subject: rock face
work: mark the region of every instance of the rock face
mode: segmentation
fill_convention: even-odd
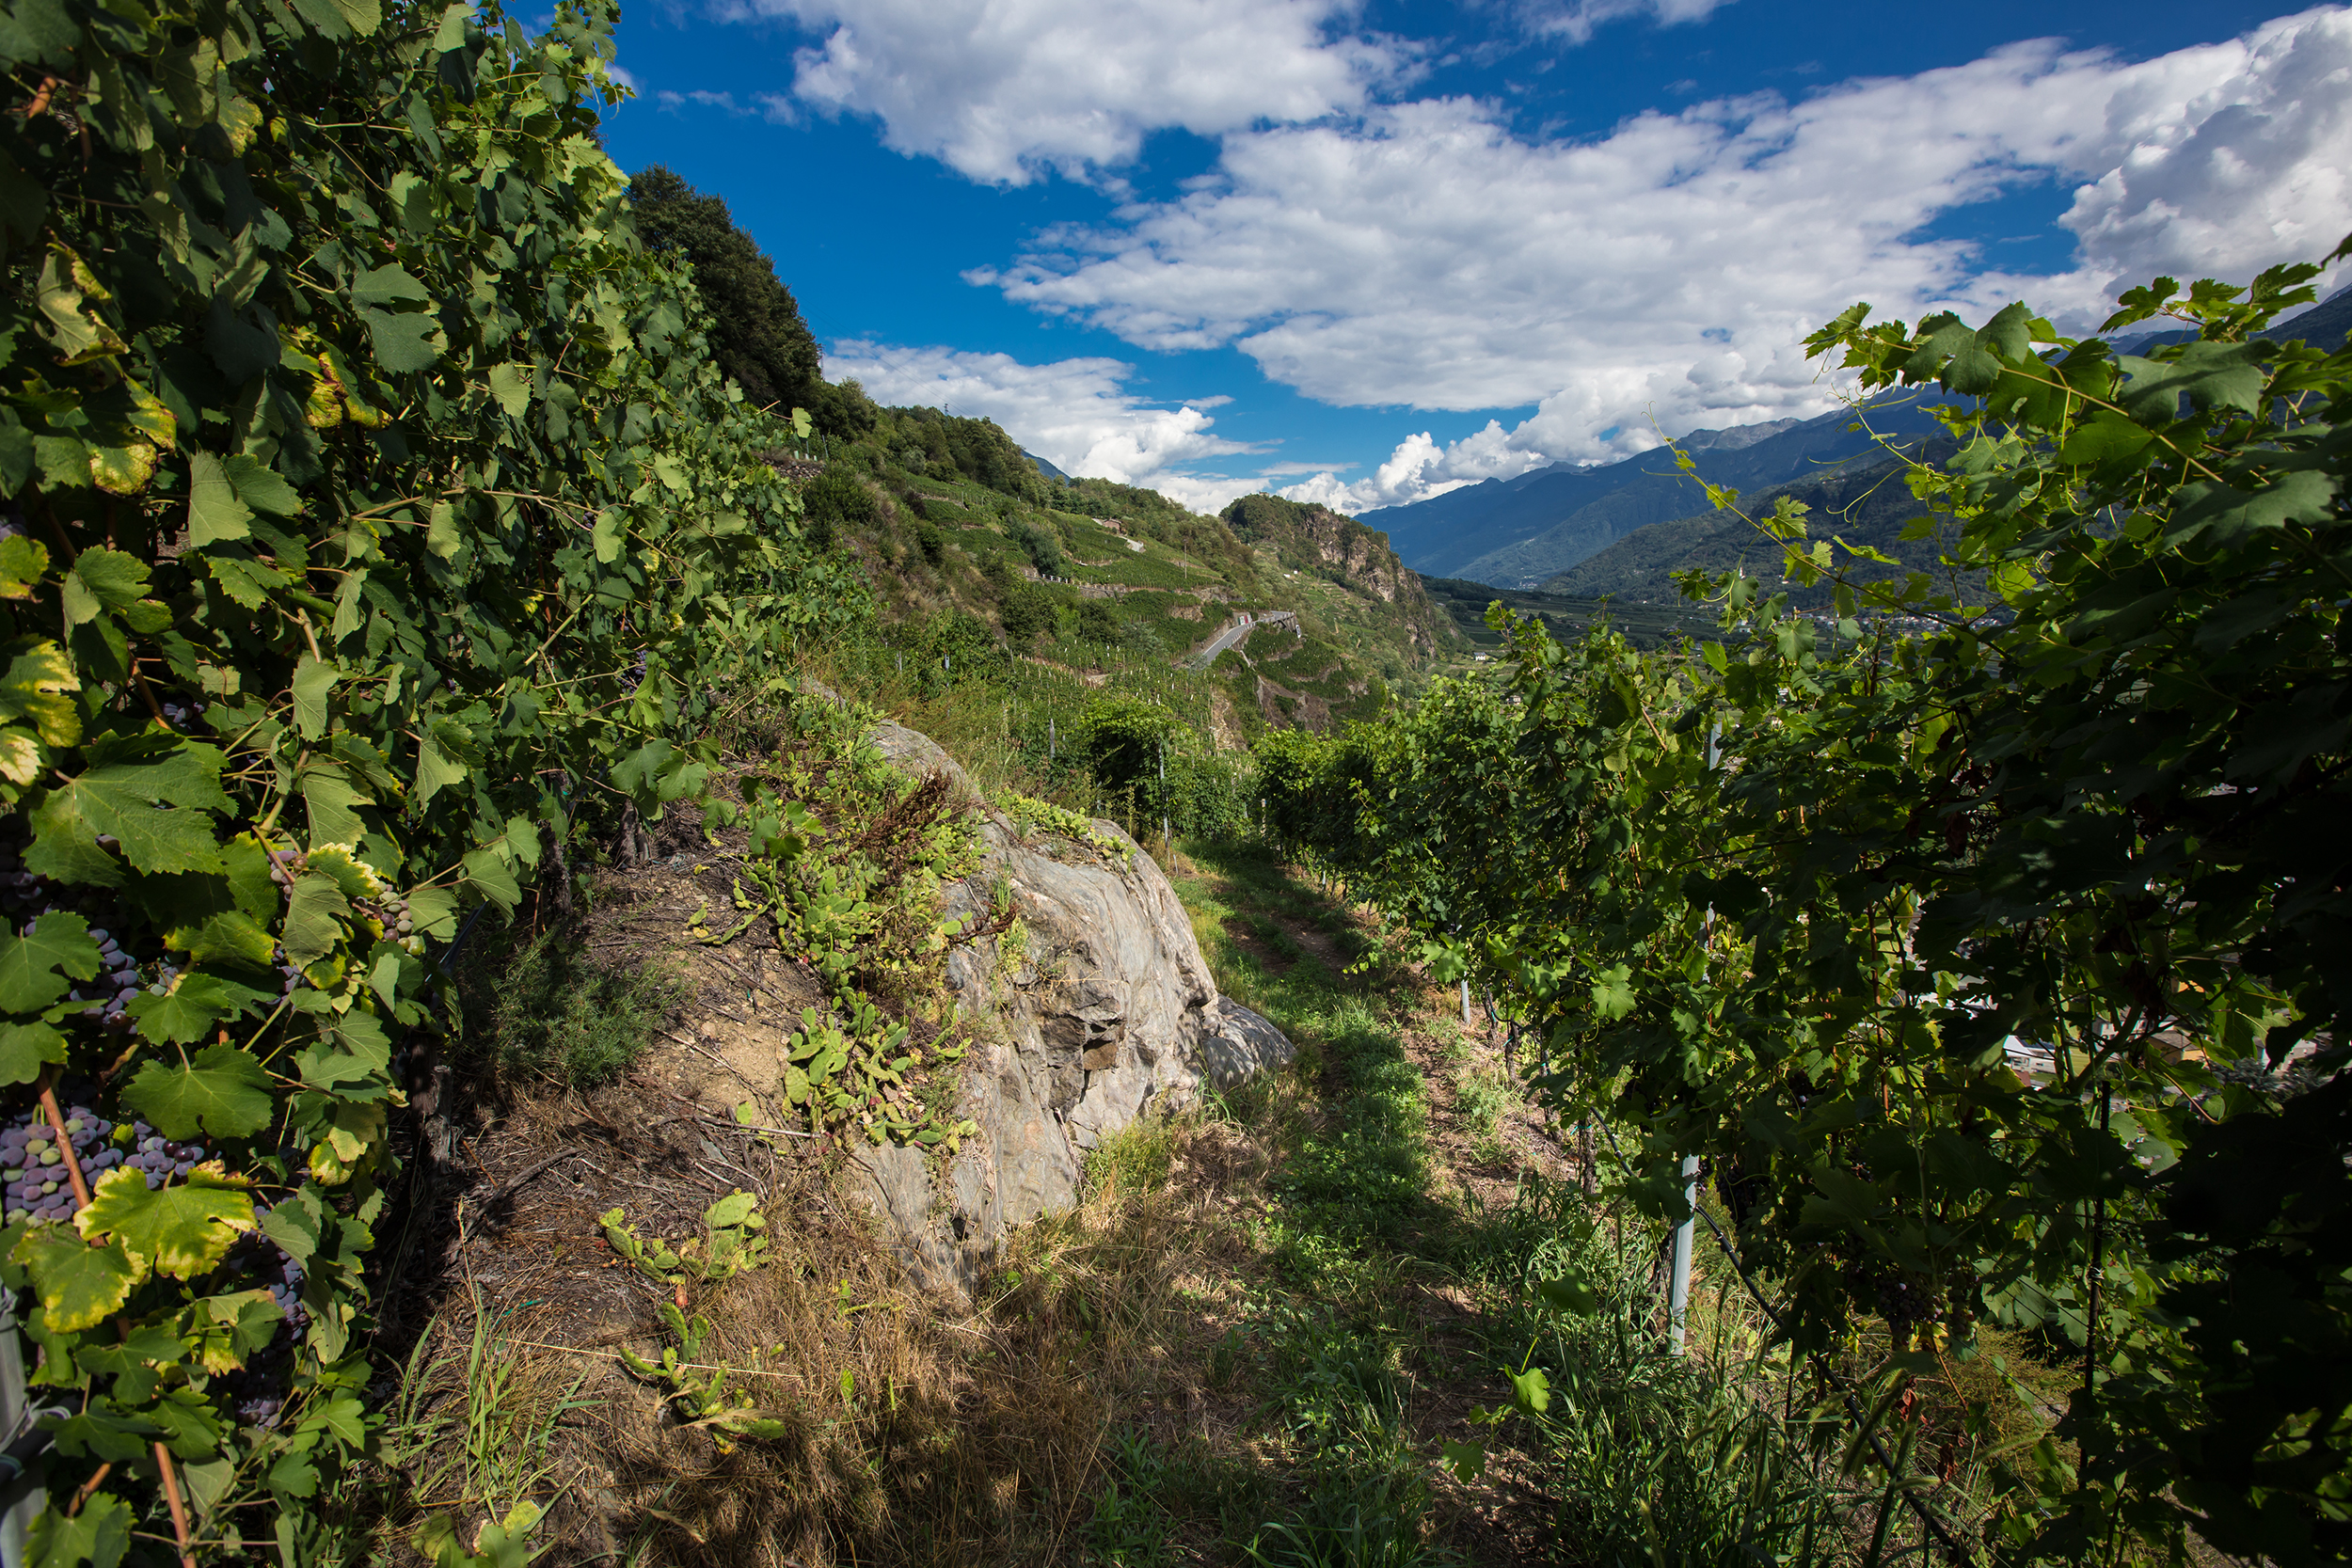
[[[1160,868],[1110,822],[1096,821],[1096,832],[1123,846],[1124,857],[1045,834],[1025,838],[1014,824],[989,811],[960,768],[928,737],[892,723],[874,735],[884,754],[909,773],[943,772],[984,813],[982,867],[948,894],[948,912],[987,914],[1000,884],[1010,895],[1016,926],[952,951],[946,975],[965,1016],[986,1023],[961,1109],[981,1130],[945,1168],[912,1148],[860,1148],[854,1157],[869,1180],[873,1203],[901,1235],[911,1262],[936,1280],[967,1280],[984,1266],[1008,1229],[1075,1201],[1083,1152],[1150,1110],[1176,1109],[1196,1101],[1204,1084],[1222,1086],[1291,1061],[1295,1048],[1266,1019],[1218,995],[1187,917]]]

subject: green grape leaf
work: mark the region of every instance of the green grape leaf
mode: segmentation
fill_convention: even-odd
[[[0,1024],[0,1085],[36,1082],[44,1064],[63,1064],[66,1060],[65,1038],[56,1028],[45,1022]]]
[[[278,1202],[259,1219],[260,1227],[266,1236],[296,1262],[307,1265],[321,1244],[324,1209],[317,1188],[306,1184],[294,1197]]]
[[[20,640],[6,646],[15,654],[5,676],[0,676],[0,722],[29,718],[43,742],[54,747],[72,746],[80,739],[82,727],[78,706],[64,694],[82,689],[71,657],[56,642],[46,640]]]
[[[273,965],[277,940],[243,910],[229,910],[214,913],[199,923],[171,928],[165,935],[167,946],[186,952],[193,962],[200,964],[224,963],[244,969],[267,970]]]
[[[46,546],[26,535],[15,534],[0,540],[0,599],[21,599],[29,597],[34,588],[46,575],[49,558]]]
[[[117,838],[122,858],[142,874],[220,870],[222,865],[212,813],[230,809],[217,781],[223,754],[215,748],[164,735],[150,735],[91,748],[96,764],[75,779],[51,791],[33,816],[37,842],[24,858],[27,867],[59,879],[120,886],[120,870],[96,841],[101,834]]]
[[[50,1331],[73,1334],[96,1326],[121,1307],[134,1289],[149,1275],[147,1260],[116,1244],[88,1245],[62,1224],[30,1227],[10,1254],[11,1260],[29,1269]],[[102,1176],[102,1182],[126,1177],[145,1193],[145,1176],[138,1171],[119,1167]]]
[[[290,579],[270,566],[243,556],[211,553],[203,557],[206,569],[232,601],[248,610],[258,610],[267,603],[271,593],[291,586]]]
[[[346,673],[336,664],[306,655],[299,663],[292,685],[297,730],[307,738],[317,738],[326,733],[328,721],[328,698],[336,683]]]
[[[270,1075],[255,1056],[231,1045],[215,1044],[197,1053],[192,1061],[175,1065],[150,1060],[123,1091],[123,1099],[167,1137],[183,1141],[194,1138],[199,1131],[221,1138],[245,1138],[269,1126],[273,1112]]]
[[[21,1014],[40,1012],[63,997],[72,981],[93,979],[102,962],[97,942],[87,936],[88,925],[84,916],[67,911],[54,911],[39,916],[26,937],[0,925],[0,1009]]]
[[[253,514],[247,503],[241,498],[223,462],[209,452],[197,451],[190,454],[191,477],[188,544],[197,549],[215,543],[248,538]]]
[[[387,264],[361,275],[352,285],[352,297],[355,303],[363,306],[393,305],[403,302],[429,303],[433,296],[421,282],[397,264]]]
[[[320,873],[307,873],[295,880],[290,895],[288,912],[279,939],[287,953],[287,961],[297,968],[306,968],[333,950],[344,936],[342,921],[351,916],[350,905],[333,879]]]
[[[488,380],[493,397],[504,413],[517,418],[530,408],[532,393],[532,368],[527,364],[505,363],[491,368]]]
[[[92,1410],[66,1418],[51,1429],[56,1449],[73,1458],[91,1456],[111,1463],[119,1463],[151,1453],[152,1441],[164,1429],[143,1418]],[[73,1358],[78,1370],[112,1373],[115,1368],[97,1366],[91,1352],[114,1347],[78,1346]]]
[[[347,1094],[356,1087],[373,1085],[388,1087],[391,1040],[373,1015],[356,1007],[342,1019],[332,1040],[318,1040],[296,1054],[297,1068],[305,1083],[325,1092]]]
[[[127,1551],[135,1517],[128,1503],[102,1490],[86,1499],[78,1513],[69,1515],[55,1508],[44,1508],[33,1517],[27,1541],[29,1568],[77,1568],[86,1562],[92,1568],[119,1568]]]
[[[370,308],[359,312],[370,332],[375,364],[394,374],[428,370],[440,357],[441,348],[435,341],[438,326],[437,318],[428,313],[393,314]]]
[[[415,930],[437,941],[446,941],[455,935],[458,906],[454,894],[444,888],[421,887],[410,891],[406,895],[409,912]]]
[[[511,910],[519,904],[521,894],[514,873],[493,850],[478,849],[466,855],[463,860],[466,885],[471,886],[502,910]]]
[[[107,1171],[99,1180],[90,1203],[77,1213],[74,1223],[87,1240],[112,1237],[144,1274],[151,1267],[174,1278],[192,1279],[216,1266],[238,1235],[253,1230],[257,1220],[245,1180],[229,1176],[217,1160],[199,1164],[183,1181],[150,1190],[143,1172],[125,1166]]]
[[[254,511],[280,517],[293,517],[299,514],[302,504],[298,492],[279,474],[258,458],[244,453],[224,458],[222,466],[240,500]]]
[[[139,1033],[152,1043],[187,1044],[202,1038],[221,1018],[245,1016],[268,998],[264,993],[207,974],[190,973],[162,997],[143,992],[130,1002],[127,1011],[137,1022]]]

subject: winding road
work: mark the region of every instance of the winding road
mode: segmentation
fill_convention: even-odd
[[[1245,612],[1216,634],[1207,644],[1187,658],[1186,662],[1193,668],[1206,668],[1218,655],[1240,642],[1252,629],[1272,625],[1285,625],[1296,630],[1297,615],[1295,611],[1274,610],[1253,615]]]

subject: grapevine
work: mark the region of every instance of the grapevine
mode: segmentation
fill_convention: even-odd
[[[1499,678],[1456,683],[1375,731],[1261,745],[1269,816],[1279,833],[1409,926],[1437,976],[1476,975],[1546,1046],[1534,1087],[1564,1112],[1626,1129],[1630,1196],[1664,1221],[1686,1218],[1681,1161],[1697,1155],[1732,1212],[1730,1245],[1778,1294],[1768,1311],[1797,1353],[1848,1355],[1880,1324],[1866,1379],[1883,1411],[1920,1371],[1979,1354],[1988,1324],[2030,1335],[2072,1366],[2075,1392],[2047,1442],[2014,1458],[1976,1548],[2007,1561],[2115,1560],[2137,1541],[2178,1551],[2190,1530],[2225,1552],[2304,1564],[2352,1551],[2352,998],[2340,978],[2352,887],[2352,520],[2345,515],[2352,353],[2321,351],[2276,324],[2322,269],[2299,263],[2239,287],[2163,279],[2124,295],[2110,332],[2167,314],[2195,338],[2134,353],[2060,334],[2019,305],[1973,328],[1949,316],[1873,325],[1859,306],[1812,340],[1875,392],[1908,385],[1939,398],[1957,455],[1906,475],[1923,508],[1963,522],[1946,566],[1985,576],[1999,603],[1969,605],[1923,574],[1863,585],[1843,575],[1855,555],[1786,502],[1753,523],[1781,545],[1791,581],[1832,584],[1840,625],[1825,638],[1768,584],[1736,575],[1684,580],[1723,612],[1724,639],[1650,657],[1604,628],[1573,644],[1491,611],[1512,641]],[[1918,1478],[1889,1478],[1906,1498],[1941,1508]],[[1948,1539],[1963,1520],[1931,1513],[1927,1531]]]
[[[596,142],[597,109],[615,101],[610,0],[573,0],[533,40],[494,6],[234,1],[196,10],[6,0],[0,44],[13,110],[0,126],[0,1287],[22,1292],[24,1354],[49,1444],[32,1462],[37,1560],[113,1567],[135,1531],[196,1560],[310,1560],[340,1551],[318,1502],[371,1436],[367,1265],[387,1204],[396,1041],[440,1022],[434,957],[473,910],[507,908],[626,805],[648,819],[698,790],[716,759],[707,721],[771,682],[796,640],[865,613],[855,580],[803,542],[797,494],[756,456],[789,432],[720,379],[691,282],[634,242],[622,178]]]

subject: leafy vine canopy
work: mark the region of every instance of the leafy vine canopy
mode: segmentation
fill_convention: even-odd
[[[367,1440],[355,1345],[396,1082],[393,1043],[436,1006],[430,951],[482,905],[507,906],[583,816],[627,800],[649,816],[696,788],[709,766],[704,721],[780,679],[794,641],[863,613],[857,585],[803,544],[798,496],[757,458],[780,431],[714,368],[691,281],[637,243],[596,113],[615,101],[610,0],[567,0],[537,39],[489,6],[345,0],[8,0],[0,23],[12,109],[0,125],[0,720],[1,1079],[20,1103],[61,1082],[104,1101],[92,1195],[70,1226],[11,1209],[4,1283],[33,1288],[39,1382],[77,1413],[57,1427],[48,1483],[66,1499],[103,1465],[171,1454],[207,1541],[264,1516],[288,1553],[322,1528],[307,1510],[326,1463]],[[156,1499],[119,1469],[113,1487],[36,1527],[48,1561],[112,1560]],[[262,1366],[292,1339],[300,1350],[257,1403]],[[165,1168],[142,1180],[106,1138]],[[300,1290],[277,1295],[273,1251]]]

